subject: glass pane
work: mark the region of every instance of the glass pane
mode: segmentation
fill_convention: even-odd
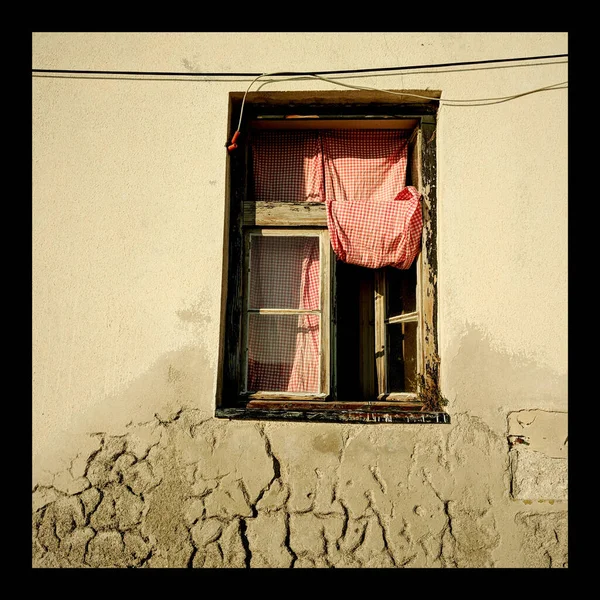
[[[387,287],[387,318],[402,314],[416,311],[416,260],[409,269],[405,270],[394,268],[389,268],[386,271]]]
[[[278,202],[324,202],[321,148],[317,131],[263,131],[254,133],[251,142],[254,182],[254,197],[255,201]]]
[[[251,236],[249,288],[249,308],[301,309],[318,310],[320,306],[320,277],[319,238],[315,236]]]
[[[315,314],[293,315],[254,314],[249,314],[248,349],[248,367],[247,390],[255,391],[319,392],[320,369],[319,364],[320,315]]]
[[[417,358],[417,322],[412,322],[387,325],[388,359],[388,387],[387,392],[416,392]]]

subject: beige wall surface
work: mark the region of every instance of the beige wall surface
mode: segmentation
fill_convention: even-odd
[[[438,321],[442,392],[449,400],[450,425],[273,423],[224,421],[213,418],[218,367],[227,157],[229,92],[245,92],[254,77],[139,76],[32,73],[32,268],[32,406],[33,566],[508,567],[567,567],[566,526],[567,504],[567,89],[530,92],[568,80],[568,66],[564,58],[397,71],[324,80],[277,78],[256,83],[251,91],[340,90],[340,83],[391,90],[442,90],[437,131]],[[32,34],[32,68],[187,73],[263,73],[381,68],[567,54],[567,33],[52,33]],[[480,99],[504,99],[500,102],[460,102]]]

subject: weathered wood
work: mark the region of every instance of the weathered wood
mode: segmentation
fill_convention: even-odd
[[[325,204],[320,202],[283,202],[244,201],[243,206],[243,226],[310,226],[327,227],[327,218]]]
[[[418,378],[423,372],[425,361],[425,350],[424,337],[423,333],[425,329],[424,323],[423,292],[425,275],[423,263],[423,252],[420,252],[416,260],[417,279],[416,294],[416,307],[418,316],[417,321],[417,372]]]
[[[422,247],[416,259],[417,284],[416,291],[416,310],[418,315],[417,324],[417,374],[422,374],[424,370],[425,358],[426,351],[423,332],[425,331],[424,325],[425,317],[423,308],[424,304],[423,300],[424,280],[428,278],[428,274],[425,269],[423,258],[423,250]],[[410,170],[411,184],[423,195],[423,132],[420,126],[416,131],[409,148],[410,158]],[[424,223],[424,229],[429,226]],[[422,234],[422,243],[425,238]]]
[[[330,326],[329,330],[330,336],[330,344],[329,348],[330,354],[330,393],[333,398],[338,398],[338,333],[337,329],[338,325],[338,317],[337,276],[337,260],[329,242],[328,254],[329,252],[330,276],[329,282],[330,292]]]
[[[376,394],[384,394],[387,390],[387,368],[386,335],[385,321],[386,315],[386,278],[384,269],[378,269],[375,273],[374,291],[375,293],[375,361],[377,384]]]
[[[372,408],[350,409],[346,410],[341,408],[325,410],[300,410],[244,408],[224,408],[220,407],[214,411],[217,418],[249,420],[316,422],[343,423],[361,423],[434,424],[450,424],[450,416],[443,412],[435,412],[395,410],[391,407],[379,410]]]
[[[437,380],[438,375],[437,360],[437,262],[437,222],[436,211],[437,202],[436,189],[436,146],[435,139],[436,123],[433,117],[423,118],[422,129],[422,154],[423,158],[422,175],[423,244],[422,253],[422,285],[421,294],[423,319],[422,319],[423,329],[421,333],[424,353],[424,364],[421,370],[427,381],[434,373],[435,381],[428,382],[436,387],[440,384]]]
[[[293,229],[258,229],[246,230],[244,257],[243,295],[245,299],[244,310],[243,353],[243,363],[241,373],[244,393],[248,393],[247,387],[248,353],[248,338],[249,314],[274,315],[299,315],[308,314],[321,315],[320,324],[319,365],[320,369],[319,386],[319,393],[325,396],[329,394],[330,365],[329,351],[330,341],[329,333],[330,311],[330,298],[328,286],[322,284],[330,280],[330,265],[331,255],[329,238],[327,229],[316,230],[312,229],[291,228]],[[248,303],[251,273],[250,264],[251,243],[252,238],[261,236],[269,237],[319,237],[319,258],[321,287],[320,292],[320,305],[319,310],[271,308],[250,308]],[[268,394],[283,394],[283,392],[260,392],[255,393]]]
[[[409,130],[414,129],[418,123],[416,119],[373,119],[321,118],[317,115],[289,115],[284,118],[258,119],[251,121],[250,126],[255,129],[298,130],[333,129],[394,129]]]
[[[409,179],[407,184],[416,187],[420,192],[422,188],[422,131],[420,127],[414,130],[415,131],[409,143],[409,162],[410,168],[408,172]]]
[[[284,118],[290,115],[318,115],[322,118],[353,118],[360,119],[378,116],[382,118],[397,118],[401,115],[403,119],[435,113],[438,109],[441,90],[404,90],[405,94],[398,90],[396,94],[384,94],[376,90],[337,89],[333,91],[300,91],[296,90],[287,92],[258,91],[254,92],[231,92],[230,97],[239,103],[245,98],[246,103],[244,112],[248,119],[279,117]]]
[[[419,318],[419,314],[417,310],[416,312],[407,313],[400,315],[396,315],[396,316],[385,319],[385,324],[390,324],[388,325],[394,324],[410,322],[417,322]]]
[[[319,403],[326,402],[329,398],[327,394],[323,393],[305,393],[283,392],[263,392],[247,392],[240,395],[241,399],[254,403],[256,401],[260,402],[262,401],[266,402],[265,406],[273,406],[273,402],[315,402]]]
[[[242,357],[242,318],[245,313],[242,304],[243,296],[243,228],[251,226],[270,228],[289,227],[293,236],[293,226],[318,227],[326,231],[326,213],[324,203],[254,203],[247,181],[252,171],[252,157],[248,149],[248,121],[267,111],[276,112],[281,109],[282,117],[295,115],[308,116],[319,113],[320,119],[266,119],[260,123],[272,122],[267,127],[302,127],[322,127],[330,125],[343,128],[369,128],[399,126],[401,120],[412,129],[421,121],[421,127],[409,146],[409,171],[406,185],[415,185],[423,195],[422,207],[424,222],[422,253],[417,257],[421,290],[417,293],[418,333],[425,356],[418,355],[418,373],[432,373],[437,385],[439,373],[437,351],[437,327],[436,180],[435,115],[438,108],[435,91],[429,104],[409,97],[380,102],[354,91],[346,100],[328,103],[320,100],[318,93],[309,92],[306,96],[281,96],[277,110],[272,110],[275,103],[271,95],[261,100],[260,94],[248,96],[237,150],[230,155],[229,213],[226,217],[227,237],[225,317],[222,335],[223,345],[223,384],[218,383],[217,400],[217,416],[228,418],[261,418],[253,408],[248,416],[224,415],[223,410],[241,410],[246,414],[250,409],[241,409],[235,403],[243,384],[242,367],[246,362]],[[340,408],[339,419],[335,410],[328,410],[325,419],[331,422],[373,422],[354,408],[347,414]],[[246,96],[242,94],[232,102],[230,122],[237,126],[240,104]],[[269,408],[265,412],[278,412],[277,418],[292,420],[297,418],[274,407],[274,400],[268,400]],[[301,410],[298,420],[321,420],[324,410],[316,410],[316,416]],[[404,398],[396,399],[395,395],[379,394],[398,406],[406,407],[411,404]],[[422,422],[422,411],[417,411],[417,420],[411,421],[410,412],[404,409],[405,422]],[[381,391],[378,370],[373,372],[373,388]],[[450,421],[443,412],[430,412],[437,417],[432,422]],[[321,332],[330,329],[323,314]],[[335,403],[321,400],[316,404],[333,407]],[[380,115],[380,119],[360,118],[365,115]],[[330,314],[331,327],[335,327],[335,316]],[[403,115],[403,119],[388,119],[392,115]],[[321,352],[322,365],[329,362]],[[373,338],[370,352],[375,349]]]
[[[338,401],[320,402],[306,399],[290,400],[285,399],[271,400],[252,399],[247,403],[246,408],[267,409],[305,410],[309,409],[320,410],[363,410],[378,411],[390,409],[405,411],[420,411],[423,407],[422,403],[415,401],[408,401],[401,403],[397,401],[389,401],[385,400],[374,402],[365,402],[359,401],[355,402],[343,401]]]
[[[417,394],[412,392],[390,392],[386,393],[379,394],[377,398],[377,402],[385,402],[383,401],[391,402],[395,404],[400,403],[408,405],[413,405],[422,407],[422,402],[418,400]]]
[[[249,348],[249,316],[250,312],[248,308],[250,304],[249,299],[250,279],[249,281],[250,261],[250,255],[251,235],[243,235],[243,275],[242,292],[243,296],[242,317],[241,346],[240,357],[242,363],[240,369],[240,385],[237,389],[247,390],[248,370]]]
[[[239,149],[228,156],[229,183],[228,196],[225,218],[227,253],[224,264],[227,274],[224,284],[226,297],[225,318],[223,337],[223,355],[222,384],[219,388],[217,404],[221,403],[221,398],[238,394],[241,384],[241,369],[242,361],[241,352],[242,332],[243,264],[242,205],[247,196],[248,182],[248,173],[246,167],[249,152],[246,144],[242,146],[243,150]],[[231,123],[235,123],[239,116],[240,106],[232,107]]]
[[[331,291],[329,283],[331,278],[331,264],[332,255],[329,234],[326,229],[321,232],[320,241],[320,257],[321,279],[320,294],[321,310],[320,333],[320,391],[326,395],[330,395],[331,367],[331,340],[330,336],[331,306]]]
[[[374,320],[374,287],[373,278],[364,278],[360,280],[359,289],[359,323],[360,377],[360,390],[361,398],[366,401],[376,396],[375,366],[375,343]]]

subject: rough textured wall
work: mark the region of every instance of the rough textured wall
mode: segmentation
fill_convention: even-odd
[[[73,459],[69,468],[50,477],[33,491],[33,567],[379,567],[481,568],[500,567],[567,567],[566,471],[554,486],[549,478],[541,496],[535,486],[541,471],[521,462],[528,452],[548,459],[543,442],[565,425],[564,414],[530,413],[513,417],[519,427],[531,427],[534,420],[557,420],[557,425],[504,437],[495,434],[480,420],[457,414],[450,430],[436,425],[405,426],[357,425],[333,428],[319,424],[302,424],[291,433],[288,427],[270,423],[217,422],[194,410],[181,410],[166,421],[160,418],[130,426],[124,435],[112,436],[98,433],[90,437],[90,447]],[[559,456],[560,468],[566,467],[566,456]],[[529,508],[534,501],[540,506],[533,513]]]
[[[228,94],[245,91],[251,80],[171,78],[67,77],[33,77],[33,437],[32,460],[33,566],[221,566],[560,567],[567,566],[567,318],[567,127],[565,90],[533,94],[489,106],[441,107],[436,134],[438,169],[438,317],[442,386],[452,421],[449,425],[351,425],[218,421],[214,419],[223,269]],[[33,67],[178,72],[243,72],[306,71],[429,64],[566,53],[566,33],[387,33],[379,34],[33,33]],[[567,80],[567,64],[551,65],[495,65],[491,68],[417,70],[353,79],[349,82],[378,88],[441,90],[444,98],[501,98]],[[340,88],[322,81],[283,81],[262,85],[261,91],[328,91]]]

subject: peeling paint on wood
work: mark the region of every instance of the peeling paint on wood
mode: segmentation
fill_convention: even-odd
[[[371,423],[450,424],[450,416],[443,412],[412,412],[407,410],[379,409],[372,408],[368,409],[335,409],[305,410],[249,408],[218,408],[214,414],[218,418],[250,420],[299,421],[339,423]]]
[[[327,227],[326,207],[324,203],[316,202],[287,202],[283,201],[278,203],[258,201],[243,201],[243,226],[308,226]]]

